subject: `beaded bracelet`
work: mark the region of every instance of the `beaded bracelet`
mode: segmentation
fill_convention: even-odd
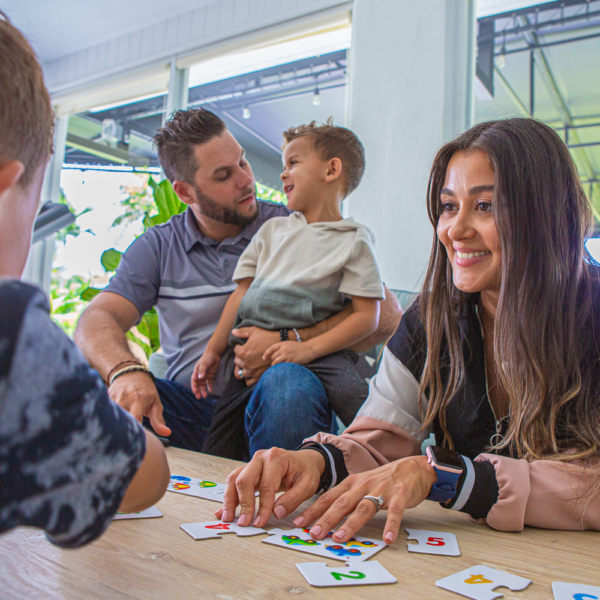
[[[120,362],[111,369],[106,377],[105,382],[107,386],[107,388],[110,384],[111,377],[114,372],[120,367],[123,365],[130,363],[140,366],[143,366],[141,362],[135,359],[128,359],[130,360],[125,360]]]
[[[137,366],[127,367],[121,370],[116,372],[112,377],[108,385],[109,388],[114,382],[117,378],[125,374],[135,372],[143,372],[149,375],[154,383],[156,377],[147,369],[143,366]]]

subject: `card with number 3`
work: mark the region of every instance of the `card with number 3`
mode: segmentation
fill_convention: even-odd
[[[410,529],[405,529],[409,535],[408,540],[417,540],[419,544],[408,544],[408,551],[410,552],[457,556],[461,555],[456,536],[452,533]]]
[[[296,564],[296,566],[311,586],[320,587],[367,585],[396,583],[397,579],[390,573],[377,561],[368,561],[355,566],[348,562],[345,568],[335,567],[328,567],[326,563],[308,563]]]

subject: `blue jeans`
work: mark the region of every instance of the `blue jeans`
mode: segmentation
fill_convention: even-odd
[[[296,364],[286,363],[269,368],[263,375],[253,391],[245,412],[245,429],[249,444],[251,457],[256,450],[277,447],[293,450],[306,438],[320,431],[330,431],[332,426],[332,412],[324,389],[318,378],[306,368]],[[200,452],[208,432],[217,398],[196,399],[190,388],[168,380],[156,379],[156,385],[163,408],[165,422],[172,432],[170,439],[171,445]],[[150,424],[144,419],[145,426]]]

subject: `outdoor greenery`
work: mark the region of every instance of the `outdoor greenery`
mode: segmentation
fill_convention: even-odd
[[[115,227],[125,222],[135,222],[141,220],[145,231],[149,228],[166,222],[173,216],[185,211],[186,205],[179,200],[168,179],[158,183],[149,175],[146,184],[141,191],[132,191],[121,203],[124,211],[111,225]],[[78,318],[85,306],[102,290],[93,286],[91,281],[75,275],[63,282],[58,269],[54,269],[52,275],[51,292],[52,316],[55,321],[67,334],[72,335]],[[139,324],[128,333],[127,337],[141,348],[148,357],[160,348],[160,343],[157,312],[154,308],[144,314]],[[112,276],[120,263],[122,253],[112,247],[102,253],[101,263],[108,276]],[[257,198],[278,203],[288,203],[283,193],[261,184],[257,184]],[[64,243],[68,236],[77,237],[81,232],[77,224],[73,223],[61,231],[57,241]],[[60,201],[70,206],[63,193]],[[86,209],[82,214],[90,211]]]

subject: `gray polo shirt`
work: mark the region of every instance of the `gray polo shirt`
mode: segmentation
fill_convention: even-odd
[[[287,216],[292,212],[282,205],[258,201],[258,218],[237,236],[220,242],[205,237],[199,229],[195,217],[189,208],[183,213],[173,217],[167,223],[151,228],[133,242],[124,254],[116,273],[105,290],[117,294],[131,301],[142,315],[153,306],[157,307],[162,348],[168,367],[165,377],[189,387],[194,364],[203,353],[218,322],[227,299],[237,285],[231,280],[238,260],[254,235],[266,220],[279,216]],[[214,388],[217,395],[221,393],[232,370],[232,357],[228,354],[221,362]]]

